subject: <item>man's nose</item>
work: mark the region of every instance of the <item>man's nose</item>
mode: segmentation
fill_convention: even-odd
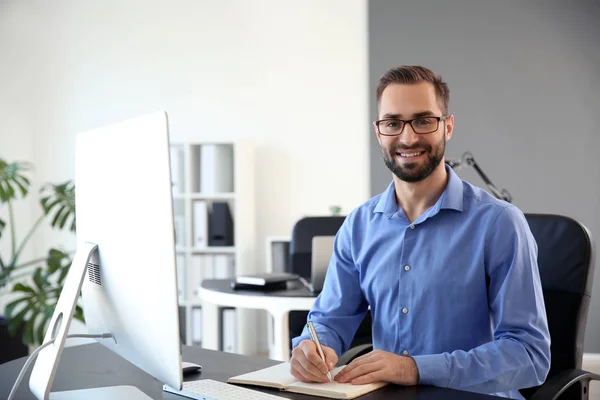
[[[407,123],[399,136],[399,141],[405,145],[409,147],[413,145],[419,141],[418,134],[415,133],[411,125]]]

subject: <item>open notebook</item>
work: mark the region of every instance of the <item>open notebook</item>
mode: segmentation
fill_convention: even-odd
[[[339,383],[334,381],[325,383],[307,383],[299,381],[291,375],[289,362],[285,362],[277,365],[249,373],[233,377],[228,379],[229,383],[252,385],[277,388],[281,390],[286,391],[330,398],[339,399],[353,399],[378,389],[387,384],[383,382],[361,385],[354,385],[350,383]],[[333,377],[344,367],[338,367],[331,371]]]

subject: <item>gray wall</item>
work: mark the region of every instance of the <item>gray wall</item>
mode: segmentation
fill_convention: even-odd
[[[588,226],[596,238],[600,237],[600,168],[597,158],[600,148],[600,10],[599,1],[528,0],[494,1],[469,0],[440,1],[422,0],[418,1],[371,0],[369,4],[370,120],[376,119],[375,89],[378,78],[393,65],[422,64],[441,74],[450,86],[450,111],[456,118],[455,133],[447,148],[446,158],[458,158],[468,150],[497,187],[507,189],[514,197],[513,203],[525,212],[558,213],[574,217]],[[600,352],[600,257],[597,258],[594,290],[586,334],[585,352]],[[391,174],[383,164],[379,147],[371,130],[370,152],[371,160],[371,194],[380,193],[391,180]],[[478,186],[485,186],[471,167],[457,171],[461,177]]]

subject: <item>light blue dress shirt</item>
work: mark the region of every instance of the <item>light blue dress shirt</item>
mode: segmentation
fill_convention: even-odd
[[[369,306],[373,317],[372,335],[374,349],[412,356],[418,366],[420,383],[522,399],[518,389],[535,386],[544,382],[550,367],[550,340],[537,263],[537,246],[522,212],[517,208],[462,180],[446,165],[449,176],[447,187],[435,204],[411,224],[396,201],[393,181],[385,192],[371,199],[350,213],[339,230],[323,288],[308,317],[314,324],[322,344],[332,347],[339,356],[347,350]],[[305,328],[301,336],[293,339],[293,348],[309,336]]]

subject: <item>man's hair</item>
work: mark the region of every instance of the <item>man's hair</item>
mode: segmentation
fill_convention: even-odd
[[[429,69],[422,66],[405,66],[394,67],[384,74],[380,79],[377,87],[376,94],[377,103],[379,104],[384,90],[389,84],[414,84],[425,81],[430,83],[434,86],[438,102],[443,115],[447,115],[448,111],[449,95],[449,89],[447,85],[440,76]]]

